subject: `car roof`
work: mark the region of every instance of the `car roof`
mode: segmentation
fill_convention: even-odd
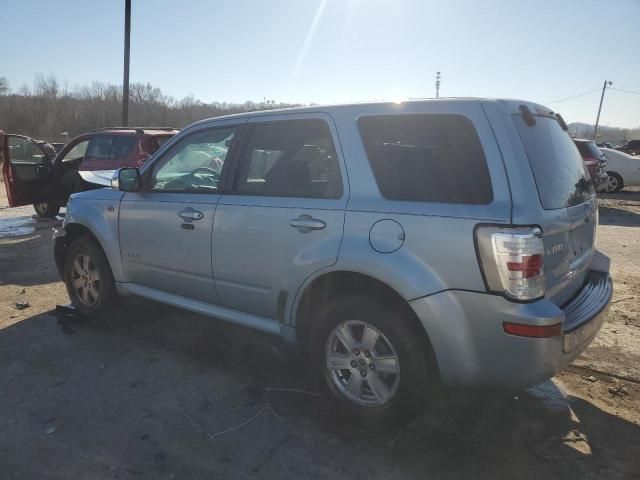
[[[96,129],[86,133],[87,134],[98,135],[102,134],[117,135],[173,135],[178,133],[179,129],[172,127],[103,127],[105,128]]]

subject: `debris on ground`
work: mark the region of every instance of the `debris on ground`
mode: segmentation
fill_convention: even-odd
[[[30,307],[30,306],[29,302],[18,302],[14,303],[14,308],[18,310],[23,310]]]
[[[588,381],[594,383],[598,381],[598,378],[593,375],[589,375],[591,376],[584,376],[583,378]]]
[[[628,391],[626,387],[620,386],[613,386],[608,388],[608,392],[613,395],[619,396],[623,396],[628,395]]]

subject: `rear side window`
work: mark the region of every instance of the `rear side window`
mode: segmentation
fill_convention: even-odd
[[[112,136],[99,135],[92,138],[88,146],[86,153],[86,159],[109,159],[110,157],[113,140]]]
[[[113,159],[117,160],[130,154],[131,151],[138,141],[138,137],[132,136],[116,136],[113,143],[112,154],[111,153]]]
[[[237,188],[239,193],[254,195],[289,197],[324,198],[340,198],[342,194],[342,183],[336,154],[329,127],[323,120],[311,120],[283,121],[257,125],[253,127],[248,144],[243,151],[240,175]]]
[[[541,203],[544,209],[558,209],[577,205],[586,201],[594,195],[595,191],[580,154],[569,134],[563,130],[557,120],[550,117],[536,116],[536,124],[528,127],[521,114],[514,114],[513,120],[519,133],[525,148],[537,187]]]
[[[359,121],[360,132],[381,194],[386,198],[392,200],[465,204],[489,204],[493,198],[490,176],[484,152],[472,122],[461,115],[443,114],[417,114],[413,115],[391,115],[362,117]]]

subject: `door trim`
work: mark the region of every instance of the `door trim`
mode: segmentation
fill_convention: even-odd
[[[244,312],[240,312],[235,310],[169,293],[134,283],[117,283],[117,288],[119,293],[125,295],[134,295],[173,306],[196,313],[201,314],[262,331],[276,335],[281,335],[281,324],[276,320]]]

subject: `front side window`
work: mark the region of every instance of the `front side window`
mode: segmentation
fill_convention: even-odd
[[[283,121],[257,125],[253,127],[248,144],[242,154],[240,175],[237,187],[238,193],[256,195],[287,197],[326,198],[340,198],[342,194],[342,184],[337,156],[328,125],[322,120],[312,119],[308,120]]]
[[[462,204],[489,204],[493,198],[490,175],[483,149],[472,122],[461,115],[447,114],[407,114],[363,117],[358,121],[367,154],[381,194],[386,198],[392,200]]]
[[[231,144],[238,127],[227,127],[203,131],[187,136],[177,143],[159,160],[159,164],[154,169],[151,185],[151,191],[217,191],[220,177]]]
[[[61,160],[63,162],[68,162],[76,160],[85,157],[86,152],[89,144],[89,140],[83,140],[78,143],[67,152]]]
[[[9,136],[9,152],[11,161],[22,162],[42,162],[47,160],[47,157],[42,149],[32,140],[28,138]]]

